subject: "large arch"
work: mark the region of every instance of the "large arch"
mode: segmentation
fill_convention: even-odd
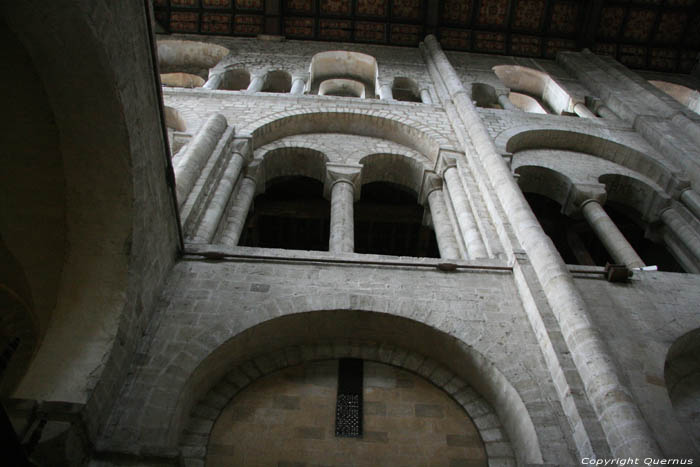
[[[502,83],[512,91],[519,92],[541,99],[556,113],[569,112],[573,111],[574,104],[568,93],[556,82],[547,74],[541,71],[526,67],[517,65],[500,65],[492,67],[494,72]]]
[[[336,345],[353,347],[352,342],[374,342],[382,344],[375,349],[405,349],[392,357],[406,362],[410,353],[421,355],[448,371],[448,381],[457,377],[469,385],[493,407],[519,459],[534,463],[543,462],[537,431],[530,417],[528,409],[515,388],[490,360],[459,339],[419,321],[379,311],[357,311],[370,309],[383,310],[384,306],[374,302],[371,296],[313,295],[261,304],[246,314],[247,327],[245,331],[233,333],[228,329],[218,329],[193,338],[190,345],[173,359],[179,367],[171,371],[189,375],[176,400],[163,401],[163,417],[168,420],[169,430],[161,441],[171,446],[177,443],[189,417],[198,402],[235,367],[253,358],[273,353],[275,357],[256,361],[257,368],[269,372],[286,365],[284,349],[314,345],[322,342],[332,352]],[[210,349],[204,358],[193,361],[191,355],[200,354],[203,345]],[[165,368],[163,377],[167,378],[172,369]],[[451,388],[451,393],[455,398],[459,388]],[[427,376],[438,371],[432,366]],[[422,360],[411,369],[416,372]],[[368,359],[383,360],[377,356]]]
[[[357,113],[341,109],[334,111],[308,111],[290,112],[283,116],[275,115],[262,119],[242,129],[240,134],[252,134],[254,149],[284,137],[300,134],[319,133],[349,133],[361,136],[367,136],[385,139],[407,146],[423,154],[432,161],[437,160],[437,155],[441,146],[450,146],[448,139],[433,130],[429,126],[403,118],[399,121],[382,115],[377,112]]]
[[[679,170],[672,166],[640,151],[630,147],[599,136],[559,129],[548,129],[514,128],[499,135],[496,140],[497,146],[502,148],[511,153],[529,149],[560,149],[580,152],[593,155],[616,163],[644,175],[672,194],[686,186],[684,179]]]

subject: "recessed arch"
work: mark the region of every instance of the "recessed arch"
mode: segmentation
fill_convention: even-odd
[[[518,176],[518,184],[524,193],[535,193],[546,197],[556,202],[561,206],[565,206],[571,190],[572,182],[567,176],[559,172],[546,167],[530,165],[527,165],[516,168],[515,172]]]
[[[169,414],[168,444],[176,444],[186,421],[197,402],[233,368],[258,355],[269,355],[274,348],[274,357],[257,361],[257,367],[268,372],[285,365],[282,354],[276,351],[292,347],[304,347],[322,342],[331,353],[337,348],[354,348],[353,341],[378,342],[377,352],[405,349],[430,359],[467,383],[489,403],[496,412],[519,459],[526,462],[541,463],[542,459],[537,433],[524,402],[513,386],[489,359],[458,339],[422,322],[381,312],[359,311],[348,305],[328,309],[327,304],[345,302],[338,296],[313,295],[289,300],[261,304],[249,314],[253,320],[244,332],[235,334],[223,328],[192,339],[191,346],[200,347],[204,343],[210,349],[206,357],[193,362],[189,356],[193,350],[183,349],[182,359],[176,356],[173,360],[179,367],[178,371],[189,375],[174,406],[164,402],[164,411]],[[407,362],[408,354],[400,352],[396,356]]]
[[[261,155],[261,180],[258,181],[264,184],[275,178],[287,176],[303,176],[315,179],[321,182],[325,181],[326,165],[328,158],[324,153],[313,149],[302,147],[283,147],[270,150]]]
[[[365,91],[365,96],[372,98],[376,95],[375,84],[378,72],[376,59],[369,55],[357,52],[341,51],[327,51],[318,53],[312,57],[310,68],[310,94],[318,94],[320,85],[324,81],[337,78],[353,80],[358,81],[364,85]]]
[[[281,70],[274,70],[267,73],[265,76],[264,84],[260,92],[282,93],[286,93],[290,92],[292,83],[292,77],[288,72]]]
[[[569,112],[573,111],[573,103],[571,98],[567,92],[547,74],[541,71],[526,67],[515,65],[499,65],[492,68],[494,72],[502,83],[512,91],[527,94],[544,102],[557,114],[567,111]]]
[[[338,78],[324,80],[319,84],[318,95],[323,95],[343,97],[348,97],[365,98],[365,87],[362,82],[357,80]]]
[[[548,113],[544,108],[538,101],[538,100],[528,95],[522,93],[516,92],[511,91],[508,96],[509,100],[518,108],[524,112],[540,114],[546,114]]]
[[[478,107],[487,108],[495,108],[500,109],[502,108],[498,101],[498,97],[495,88],[491,85],[484,83],[474,82],[476,83],[472,83],[471,90],[472,98]]]
[[[684,186],[678,170],[673,167],[629,146],[617,143],[602,137],[560,129],[526,129],[517,128],[506,131],[497,137],[496,144],[511,153],[529,149],[560,149],[585,153],[613,162],[644,175],[672,194]]]
[[[242,130],[242,134],[253,134],[254,149],[284,137],[300,134],[319,133],[348,133],[351,128],[351,133],[360,136],[366,136],[390,140],[415,150],[424,155],[431,161],[435,161],[441,145],[447,146],[448,140],[429,127],[420,123],[408,121],[404,117],[401,122],[396,120],[377,115],[355,113],[343,110],[336,111],[316,112],[301,111],[281,117],[270,117],[259,121]]]
[[[420,91],[417,84],[413,79],[405,77],[395,77],[392,84],[392,95],[395,100],[411,102],[421,102]]]
[[[413,192],[417,196],[420,194],[425,167],[421,162],[407,156],[398,154],[385,154],[371,154],[364,157],[359,161],[362,166],[362,183],[365,184],[375,182],[388,182],[396,184],[406,188]]]
[[[205,80],[200,76],[188,73],[175,72],[173,73],[165,73],[160,75],[161,82],[162,86],[173,87],[194,88],[204,86]]]
[[[222,73],[222,78],[218,89],[223,90],[235,91],[248,89],[247,88],[250,84],[251,79],[250,74],[247,70],[235,68],[237,69],[228,69]]]

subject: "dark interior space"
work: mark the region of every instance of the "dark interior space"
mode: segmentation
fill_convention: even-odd
[[[323,196],[323,184],[317,180],[302,176],[285,176],[268,181],[265,192],[254,199],[239,244],[243,246],[305,250],[327,251],[329,242],[330,204]]]
[[[434,232],[431,228],[422,225],[424,208],[418,204],[416,196],[409,190],[399,185],[386,182],[374,182],[363,185],[361,199],[354,205],[355,237],[355,252],[360,253],[420,257],[440,257]]]

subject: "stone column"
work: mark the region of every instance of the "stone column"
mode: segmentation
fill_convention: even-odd
[[[619,120],[619,119],[615,113],[605,105],[600,105],[597,109],[597,114],[601,116],[602,118],[614,120]]]
[[[421,45],[434,81],[443,82],[463,124],[477,156],[520,243],[525,251],[550,306],[557,319],[565,342],[575,363],[588,397],[600,422],[614,457],[646,457],[659,458],[663,456],[629,389],[622,382],[614,361],[587,311],[586,305],[574,283],[572,277],[549,237],[545,234],[512,176],[510,169],[499,153],[469,96],[434,36],[429,35]],[[450,117],[455,125],[460,124]],[[562,398],[562,403],[571,402]],[[580,445],[585,452],[585,443]]]
[[[679,199],[696,217],[700,219],[700,196],[697,192],[689,188],[683,191],[682,191]]]
[[[581,205],[581,210],[585,218],[605,247],[608,252],[618,264],[624,264],[629,268],[636,268],[645,267],[644,263],[607,214],[599,202],[593,199],[585,200]]]
[[[252,75],[251,81],[249,85],[246,90],[249,94],[250,93],[260,92],[264,86],[265,76],[264,74]]]
[[[420,96],[422,103],[429,104],[433,104],[432,99],[428,90],[426,89],[421,89],[420,92]]]
[[[350,166],[338,164],[327,164],[327,175],[324,190],[326,197],[330,196],[331,209],[329,251],[336,253],[349,253],[354,251],[354,201],[359,198],[359,192],[355,186],[359,186],[361,172],[359,166]]]
[[[453,209],[464,241],[469,259],[486,258],[488,255],[479,230],[475,220],[466,194],[459,178],[456,166],[453,161],[446,161],[446,167],[443,169],[442,176],[453,204]]]
[[[574,111],[579,117],[584,118],[596,118],[595,114],[588,109],[583,103],[579,102],[574,105]]]
[[[210,73],[208,79],[202,87],[206,89],[216,90],[220,88],[223,80],[223,73],[217,71],[216,73]]]
[[[178,157],[177,164],[174,169],[176,184],[176,192],[178,203],[180,207],[184,204],[202,169],[208,159],[211,155],[227,127],[227,122],[224,116],[220,114],[214,114],[204,124],[190,142],[182,156]]]
[[[239,183],[233,203],[231,205],[226,225],[223,230],[221,235],[220,242],[225,245],[231,247],[237,246],[255,195],[256,185],[255,176],[250,173],[246,173]]]
[[[294,75],[292,78],[292,85],[290,90],[290,94],[303,94],[305,86],[306,80],[304,76]]]
[[[446,259],[456,259],[460,258],[459,250],[452,226],[447,212],[447,208],[442,190],[442,184],[438,177],[432,176],[430,182],[427,195],[431,217],[441,258]]]
[[[379,91],[379,96],[381,100],[393,100],[393,95],[392,88],[390,84],[385,82],[380,82]]]
[[[511,102],[507,95],[503,94],[499,94],[498,97],[498,102],[500,103],[504,110],[519,111],[521,110]]]
[[[227,206],[237,180],[243,167],[252,160],[252,154],[250,138],[234,140],[232,155],[213,195],[205,211],[194,239],[195,241],[205,243],[211,243]]]
[[[700,237],[686,220],[673,208],[670,207],[661,212],[660,217],[661,220],[668,229],[679,239],[681,243],[695,258],[695,262],[700,262]]]

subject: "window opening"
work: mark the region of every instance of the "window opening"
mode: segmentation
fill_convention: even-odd
[[[414,193],[401,185],[387,182],[374,182],[363,185],[360,200],[354,206],[355,240],[355,252],[385,255],[440,258],[435,235],[432,229],[423,225],[424,209],[418,202]]]

